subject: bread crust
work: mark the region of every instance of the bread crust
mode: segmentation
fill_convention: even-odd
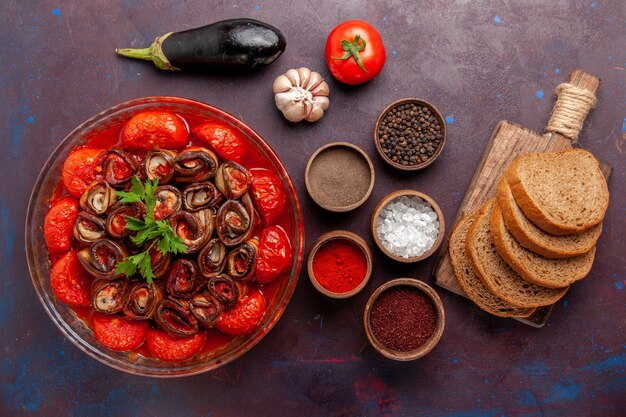
[[[501,259],[496,259],[497,265],[490,268],[482,264],[479,249],[479,243],[476,238],[481,227],[484,236],[491,241],[484,242],[483,246],[494,245],[489,230],[489,219],[496,199],[491,199],[482,206],[480,213],[468,231],[466,242],[466,250],[472,266],[477,275],[491,292],[500,298],[505,300],[511,304],[521,307],[538,307],[552,304],[559,300],[566,292],[568,287],[556,289],[548,288],[530,283],[524,280]]]
[[[530,220],[520,218],[523,214],[515,201],[507,181],[502,177],[498,184],[497,199],[505,224],[508,230],[523,247],[547,258],[557,259],[573,257],[589,252],[594,246],[602,231],[602,223],[596,225],[579,235],[574,239],[568,238],[572,235],[562,236],[558,236],[550,235],[534,225]],[[575,239],[575,243],[571,242]]]
[[[580,226],[566,223],[558,222],[551,217],[531,195],[520,176],[519,169],[520,165],[536,157],[545,157],[546,154],[538,153],[530,153],[517,158],[509,167],[505,172],[504,176],[514,196],[515,200],[526,216],[536,225],[546,232],[555,235],[564,235],[580,233],[598,224],[602,221],[607,208],[608,208],[609,196],[607,185],[598,163],[594,156],[590,153],[581,149],[574,149],[566,151],[552,153],[554,160],[567,153],[577,153],[593,164],[592,170],[595,178],[587,178],[587,180],[597,180],[598,184],[602,189],[602,197],[598,199],[594,199],[594,204],[599,204],[601,215],[595,216],[590,218]]]
[[[451,234],[449,242],[449,252],[451,263],[458,281],[466,294],[479,308],[491,314],[501,317],[516,317],[525,318],[531,315],[535,310],[534,308],[521,308],[513,305],[501,299],[492,293],[488,289],[476,275],[470,265],[470,271],[466,271],[466,267],[469,262],[465,249],[465,241],[467,234],[467,229],[473,222],[478,215],[480,210],[475,209],[458,222]],[[463,253],[458,253],[453,249],[459,245]],[[464,256],[466,259],[457,259]]]
[[[522,247],[512,236],[508,239],[505,234],[509,233],[504,224],[499,206],[495,204],[490,217],[490,230],[497,252],[508,265],[526,281],[548,288],[560,288],[567,287],[574,282],[583,279],[589,272],[593,263],[595,247],[589,252],[574,258],[560,259],[548,259],[534,253]]]

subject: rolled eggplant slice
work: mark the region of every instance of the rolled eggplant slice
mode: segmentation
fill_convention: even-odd
[[[246,240],[249,236],[253,227],[253,207],[249,195],[245,194],[242,201],[236,200],[228,200],[218,209],[217,216],[217,234],[219,238],[225,245],[230,247],[235,246]]]
[[[171,264],[167,275],[166,288],[169,294],[175,297],[185,299],[190,299],[200,291],[201,291],[205,281],[201,274],[199,274],[197,264],[193,261],[186,259],[178,259]]]
[[[227,272],[229,276],[236,280],[243,281],[250,281],[254,276],[258,259],[258,249],[259,241],[256,239],[250,239],[234,249],[229,254],[227,260]]]
[[[118,187],[129,182],[132,177],[140,167],[133,157],[122,150],[116,149],[109,149],[105,155],[102,165],[106,182],[114,187]]]
[[[177,211],[179,211],[182,205],[182,194],[176,187],[169,185],[163,185],[156,188],[155,193],[156,203],[154,211],[154,220],[164,220]]]
[[[92,214],[85,211],[80,211],[74,225],[73,233],[75,238],[83,245],[89,245],[94,242],[106,237],[106,226],[104,221],[100,218]]]
[[[226,263],[228,252],[226,246],[217,238],[212,238],[200,251],[197,260],[200,273],[205,277],[209,277],[220,274],[223,270]]]
[[[218,168],[218,161],[217,157],[213,152],[206,148],[198,146],[192,146],[179,153],[173,160],[173,165],[175,172],[175,180],[179,182],[188,183],[199,182],[207,180],[214,176]]]
[[[211,236],[215,226],[215,216],[211,209],[204,209],[195,213],[191,213],[186,211],[179,211],[171,215],[169,219],[170,224],[177,236],[179,236],[187,247],[186,253],[194,253],[204,246]]]
[[[113,206],[117,199],[116,192],[106,180],[95,180],[88,185],[85,191],[82,195],[79,202],[81,209],[88,212],[99,216],[105,214],[111,206]]]
[[[173,160],[177,154],[174,151],[162,149],[155,149],[148,152],[145,159],[145,168],[146,176],[149,180],[158,179],[158,183],[162,185],[169,183],[174,176],[175,170],[174,172]]]
[[[129,286],[128,279],[108,280],[101,279],[93,282],[91,289],[91,294],[92,304],[95,311],[107,314],[115,314],[122,311],[127,302],[129,294]]]
[[[155,279],[160,278],[166,275],[168,271],[171,262],[172,254],[168,252],[166,253],[161,252],[158,248],[159,241],[158,240],[153,244],[149,241],[144,244],[142,250],[147,250],[150,256],[153,274]]]
[[[186,337],[191,336],[197,333],[199,329],[198,321],[188,308],[189,306],[187,302],[169,298],[162,301],[159,305],[154,316],[157,325],[173,337]]]
[[[229,199],[238,199],[248,192],[251,182],[251,177],[249,171],[244,167],[232,161],[227,161],[220,165],[216,173],[215,180],[215,184],[219,191],[225,195]]]
[[[208,292],[204,292],[197,295],[189,301],[189,308],[191,312],[196,318],[201,326],[205,328],[212,328],[218,320],[223,310],[222,304],[213,296]]]
[[[89,248],[82,249],[77,254],[79,261],[88,273],[99,279],[111,280],[124,275],[117,272],[117,265],[127,257],[127,253],[126,249],[114,241],[107,239],[101,239],[91,244]]]
[[[137,203],[131,204],[117,204],[113,207],[111,209],[107,215],[106,223],[106,229],[109,236],[115,239],[120,239],[130,235],[132,231],[126,228],[126,217],[131,217],[137,219],[143,219],[145,216],[145,207]]]
[[[161,288],[153,283],[150,284],[146,282],[137,282],[130,288],[128,298],[123,308],[123,311],[127,319],[134,320],[146,320],[153,317],[159,305],[163,299],[163,292]]]
[[[186,186],[182,194],[183,195],[182,199],[184,207],[188,211],[194,212],[205,208],[209,208],[215,206],[221,202],[225,198],[213,183],[206,181],[208,182],[193,183]]]
[[[230,310],[236,305],[240,297],[239,287],[235,281],[226,274],[222,274],[210,278],[207,285],[208,292],[220,302],[225,310]]]

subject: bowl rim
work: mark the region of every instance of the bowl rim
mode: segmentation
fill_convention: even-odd
[[[97,361],[115,369],[131,374],[159,378],[175,378],[195,375],[216,369],[240,357],[258,344],[275,325],[282,315],[296,288],[302,266],[304,247],[304,223],[301,206],[292,180],[286,168],[270,145],[255,131],[245,123],[229,113],[209,104],[196,100],[175,96],[147,96],[128,100],[112,106],[92,116],[80,124],[62,139],[47,159],[37,177],[29,198],[24,229],[26,256],[29,273],[37,296],[45,311],[63,335],[82,351]],[[34,224],[37,199],[37,191],[41,189],[56,160],[70,142],[96,124],[103,118],[114,115],[121,111],[151,104],[185,105],[207,111],[220,120],[225,121],[236,127],[251,138],[257,147],[264,152],[278,173],[292,204],[289,210],[293,217],[295,240],[292,244],[294,256],[290,276],[293,282],[286,285],[284,293],[266,322],[253,332],[244,336],[247,340],[232,350],[233,356],[224,360],[225,352],[198,365],[192,365],[188,368],[184,367],[157,367],[141,366],[113,357],[107,353],[108,349],[102,346],[95,346],[85,341],[61,315],[54,306],[50,295],[39,285],[36,267],[37,260],[30,228],[39,226]]]
[[[361,291],[369,281],[372,271],[372,255],[368,245],[360,236],[352,232],[345,230],[335,230],[323,234],[315,241],[309,253],[307,264],[307,270],[310,281],[317,291],[331,298],[342,299],[352,297]],[[350,291],[343,293],[339,293],[328,290],[319,283],[315,276],[313,269],[313,261],[318,250],[327,243],[333,240],[346,240],[356,245],[361,251],[365,257],[367,266],[366,273],[360,284]]]
[[[343,141],[339,141],[329,143],[320,147],[312,154],[307,163],[305,170],[305,185],[308,193],[315,203],[324,209],[333,212],[345,212],[353,210],[362,205],[370,196],[374,187],[375,179],[375,172],[373,164],[366,152],[358,146],[352,143]],[[345,206],[333,206],[322,204],[318,199],[313,191],[313,187],[311,183],[310,170],[315,160],[322,152],[333,147],[348,147],[360,154],[368,164],[370,175],[370,183],[367,191],[363,197],[358,201],[352,204]]]
[[[427,258],[433,254],[440,246],[443,240],[445,233],[445,219],[441,209],[434,199],[426,194],[416,190],[408,189],[393,191],[382,198],[373,211],[370,223],[370,227],[373,238],[376,244],[381,251],[390,258],[403,263],[411,263],[418,262]],[[376,230],[376,221],[384,207],[393,200],[402,196],[417,196],[429,203],[437,215],[440,226],[437,238],[429,250],[418,256],[409,258],[405,258],[397,255],[385,248],[380,239]]]
[[[378,287],[370,296],[364,308],[363,323],[366,335],[370,343],[375,350],[387,358],[398,361],[409,361],[421,358],[433,350],[440,340],[445,328],[445,313],[441,299],[435,290],[423,281],[413,278],[397,278],[389,281]],[[371,311],[374,304],[381,294],[391,288],[398,286],[408,286],[416,288],[420,290],[429,297],[434,306],[437,317],[437,321],[434,332],[424,344],[414,350],[406,352],[397,351],[384,346],[374,335],[372,331],[370,320]]]
[[[434,162],[442,152],[447,140],[447,129],[445,119],[437,108],[431,103],[425,100],[418,98],[403,98],[394,101],[387,106],[380,114],[375,124],[374,131],[374,141],[377,152],[387,164],[397,169],[405,171],[415,171],[425,168]],[[391,109],[406,103],[415,103],[429,108],[439,120],[442,127],[442,140],[432,156],[424,162],[414,165],[403,165],[393,161],[385,154],[379,142],[379,136],[378,129],[384,118]]]

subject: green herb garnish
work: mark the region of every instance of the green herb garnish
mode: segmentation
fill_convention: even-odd
[[[126,216],[126,229],[138,232],[130,238],[138,247],[149,241],[153,241],[148,249],[140,253],[128,257],[117,265],[117,272],[130,276],[134,275],[138,268],[141,275],[146,279],[148,283],[152,283],[154,276],[149,252],[158,240],[157,248],[162,254],[171,253],[175,254],[185,252],[187,247],[166,220],[154,220],[154,211],[157,202],[155,192],[158,185],[158,179],[148,180],[143,185],[137,176],[132,176],[132,186],[129,192],[118,191],[119,203],[140,203],[145,205],[147,214],[143,220]]]

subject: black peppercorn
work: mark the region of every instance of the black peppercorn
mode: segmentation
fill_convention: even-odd
[[[432,157],[440,146],[443,138],[442,131],[443,122],[429,107],[406,103],[398,105],[391,109],[384,115],[378,128],[379,142],[384,154],[394,162],[404,165],[415,165],[423,163]]]

